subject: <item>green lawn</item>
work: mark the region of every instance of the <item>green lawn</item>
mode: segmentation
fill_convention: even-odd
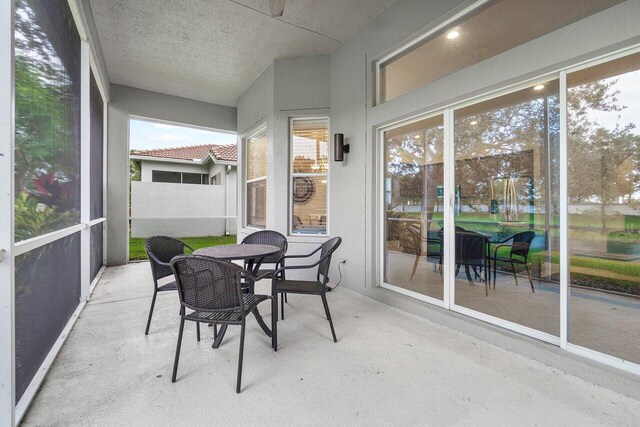
[[[211,246],[229,244],[235,244],[237,241],[236,235],[229,235],[227,236],[215,236],[191,237],[179,238],[183,241],[195,249]],[[146,239],[142,238],[130,238],[129,245],[129,260],[146,260],[147,256],[145,250],[145,243]]]

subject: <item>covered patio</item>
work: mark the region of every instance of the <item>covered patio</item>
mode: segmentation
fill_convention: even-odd
[[[639,0],[164,0],[10,0],[0,2],[0,387],[0,425],[185,425],[640,425],[640,35]],[[132,151],[132,128],[137,123],[159,132],[147,151]],[[190,142],[196,132],[227,135],[230,158],[211,154],[216,141]],[[272,311],[281,301],[286,315],[276,323]],[[137,246],[139,261],[131,262],[131,246]],[[136,198],[144,201],[142,210],[131,209]]]
[[[150,425],[203,424],[274,425],[394,425],[541,425],[634,425],[640,410],[640,402],[470,336],[339,287],[329,295],[339,343],[333,344],[320,301],[315,297],[290,296],[285,320],[279,322],[280,348],[276,354],[253,318],[249,323],[245,353],[243,393],[233,393],[239,328],[231,327],[219,349],[212,350],[212,328],[204,331],[201,343],[197,343],[193,326],[186,330],[178,382],[169,383],[178,323],[175,293],[159,297],[153,328],[149,336],[143,334],[151,291],[149,265],[145,262],[107,269],[25,417],[23,425],[58,425],[62,424],[123,425],[131,423]],[[268,292],[268,283],[260,283],[257,291]],[[262,314],[268,319],[268,309]]]

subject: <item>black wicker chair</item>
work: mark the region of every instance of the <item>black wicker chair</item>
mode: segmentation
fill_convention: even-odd
[[[510,263],[516,285],[518,285],[517,275],[515,269],[515,264],[524,265],[525,269],[526,269],[532,292],[535,292],[535,290],[530,273],[528,256],[529,254],[531,244],[536,236],[534,231],[527,231],[518,233],[498,243],[494,248],[494,252],[490,259],[493,261],[493,286],[495,290],[497,270],[497,262]],[[509,256],[505,257],[498,256],[498,249],[501,247],[511,247]],[[507,244],[510,240],[511,244]]]
[[[170,261],[174,257],[185,253],[185,248],[194,251],[191,247],[185,243],[177,239],[165,236],[155,236],[148,238],[145,244],[145,249],[150,262],[154,286],[154,291],[148,317],[148,319],[144,335],[148,335],[157,295],[158,292],[171,291],[177,290],[175,280],[162,285],[157,284],[159,280],[166,277],[173,276],[173,272],[170,265]],[[199,328],[198,330],[198,340],[199,338]]]
[[[201,322],[218,325],[237,325],[241,326],[236,392],[240,394],[244,343],[246,315],[256,310],[258,304],[270,298],[269,296],[243,292],[241,285],[242,268],[230,262],[203,256],[191,255],[183,255],[173,258],[170,264],[174,273],[181,305],[180,312],[180,323],[172,377],[172,382],[176,381],[184,325],[185,321]]]
[[[276,270],[272,278],[272,313],[277,313],[278,303],[278,294],[283,294],[287,293],[294,294],[317,295],[321,296],[325,311],[326,317],[329,322],[334,342],[338,342],[336,336],[326,297],[326,286],[329,281],[328,274],[332,255],[340,245],[342,240],[340,237],[335,237],[325,242],[315,250],[308,254],[304,255],[292,255],[284,256],[283,259],[302,258],[307,258],[315,254],[320,251],[320,258],[312,264],[283,266]],[[281,279],[279,274],[289,270],[309,269],[317,267],[316,280],[307,281],[303,280],[291,280]],[[272,315],[272,341],[273,349],[277,352],[277,315]]]
[[[478,267],[484,272],[485,292],[488,297],[489,282],[488,278],[489,264],[488,248],[489,242],[489,238],[479,233],[471,231],[464,231],[456,230],[455,235],[455,249],[456,277],[461,266],[465,266],[465,271],[469,284],[473,286],[473,281],[470,271],[470,266],[475,272]]]
[[[443,238],[439,235],[438,239],[435,238],[423,237],[420,226],[413,225],[409,225],[405,227],[408,232],[408,238],[401,238],[400,242],[403,249],[416,256],[414,262],[411,275],[409,280],[411,281],[415,275],[420,257],[426,256],[428,262],[434,262],[434,271],[436,266],[442,267],[443,261]],[[426,253],[423,249],[423,243],[426,243]]]
[[[285,236],[278,232],[271,230],[263,230],[261,231],[255,232],[247,236],[242,240],[241,244],[259,244],[276,246],[281,248],[281,250],[275,254],[266,257],[261,261],[261,265],[268,264],[273,264],[273,268],[265,269],[259,269],[257,276],[268,278],[270,278],[274,271],[283,266],[285,261],[281,258],[285,255],[288,248],[288,242]],[[284,305],[287,300],[287,296],[285,294],[281,304],[281,316],[284,320]],[[284,270],[280,274],[280,278],[284,279],[285,275]],[[245,270],[247,270],[247,264],[245,261]]]

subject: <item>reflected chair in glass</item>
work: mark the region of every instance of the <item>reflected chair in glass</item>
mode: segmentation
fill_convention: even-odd
[[[185,254],[185,248],[193,252],[193,248],[178,239],[166,236],[153,236],[145,241],[145,249],[150,262],[154,286],[154,290],[145,331],[145,335],[148,335],[152,317],[158,292],[173,291],[177,290],[175,280],[162,285],[158,285],[158,280],[174,275],[170,265],[171,259],[176,256]],[[198,341],[200,338],[199,326],[197,329]]]
[[[266,278],[270,278],[274,271],[285,265],[282,257],[286,254],[288,247],[288,242],[285,236],[278,232],[271,230],[263,230],[261,231],[255,232],[247,236],[242,240],[241,244],[255,244],[270,245],[279,247],[280,251],[272,255],[266,257],[262,259],[261,266],[265,264],[273,264],[273,268],[267,269],[259,269],[257,276]],[[283,320],[284,318],[284,305],[287,301],[287,297],[285,293],[282,303],[281,314]],[[283,270],[280,274],[282,280],[285,278],[285,274]],[[247,264],[245,261],[245,270],[247,270]]]
[[[532,292],[536,292],[535,291],[530,272],[529,263],[529,253],[531,244],[537,235],[532,231],[525,231],[514,235],[500,242],[496,242],[497,244],[494,248],[494,252],[491,258],[493,265],[493,284],[494,290],[496,285],[497,267],[497,262],[505,263],[509,263],[515,280],[516,285],[518,285],[517,274],[516,275],[515,265],[524,265],[526,269]],[[502,247],[510,247],[509,256],[498,256],[498,250]],[[506,243],[510,241],[512,243]]]
[[[321,296],[324,307],[326,317],[330,325],[332,335],[334,342],[338,342],[336,336],[326,296],[327,288],[329,281],[328,275],[332,256],[340,245],[342,240],[339,236],[328,240],[309,254],[301,255],[286,255],[282,259],[300,259],[309,258],[320,251],[320,256],[318,260],[312,264],[283,266],[276,270],[272,277],[272,313],[277,313],[278,303],[278,294],[292,294],[315,295]],[[317,267],[316,276],[316,280],[291,280],[281,279],[280,273],[289,270],[297,270],[312,269]],[[278,315],[272,315],[272,344],[274,351],[277,351],[277,327]]]
[[[256,311],[259,304],[269,299],[269,296],[243,292],[241,282],[244,272],[243,268],[231,262],[204,256],[194,255],[183,255],[173,258],[170,264],[173,271],[180,301],[180,323],[172,376],[172,382],[176,381],[183,332],[185,321],[194,321],[198,326],[201,322],[219,325],[241,325],[238,363],[236,392],[240,394],[244,345],[246,318],[248,314]]]
[[[480,267],[480,280],[485,282],[485,293],[488,297],[489,283],[489,276],[490,260],[488,255],[489,241],[488,237],[472,231],[464,231],[456,230],[455,235],[455,249],[456,277],[459,272],[460,267],[464,266],[468,282],[472,286],[474,285],[470,270],[470,266],[475,271]],[[484,271],[484,280],[481,276]]]
[[[416,272],[419,261],[422,256],[426,256],[427,260],[434,263],[434,270],[438,265],[441,268],[443,261],[443,240],[441,236],[441,230],[438,232],[439,238],[437,239],[422,236],[421,227],[416,225],[407,225],[406,228],[408,235],[406,236],[401,236],[400,243],[404,250],[415,255],[415,259],[409,281],[412,280]],[[426,246],[426,252],[422,249]]]

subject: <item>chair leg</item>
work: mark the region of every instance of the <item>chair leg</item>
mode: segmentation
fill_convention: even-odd
[[[156,300],[157,292],[158,291],[154,289],[154,291],[151,304],[146,327],[145,331],[145,335],[148,335],[151,321],[153,313]]]
[[[533,284],[530,272],[530,270],[527,263],[525,261],[525,265],[524,263],[527,272],[531,288],[532,292],[535,293],[535,289]]]
[[[326,296],[323,292],[321,295],[326,315],[328,321],[329,321],[332,334],[334,342],[337,342],[337,340],[332,320],[327,301]]]
[[[200,332],[200,322],[196,322],[196,328],[197,340],[199,343],[201,339]]]
[[[497,276],[497,260],[493,260],[493,288],[495,291]]]
[[[281,300],[281,319],[284,320],[285,304],[285,298],[286,294],[284,294],[282,299]]]
[[[412,272],[410,278],[410,280],[412,280],[414,276],[417,269],[418,264],[420,256],[418,255],[416,255],[416,256],[413,267]]]
[[[287,304],[288,302],[287,293],[282,294],[284,295],[284,300]]]
[[[217,324],[214,324],[214,340],[217,337],[218,333],[218,329]]]
[[[277,351],[277,336],[278,304],[278,294],[276,291],[272,297],[272,317],[271,315],[272,321],[272,347],[274,351]]]
[[[516,286],[520,285],[518,283],[515,267],[512,261],[511,263],[512,271],[513,273],[516,285]]]
[[[183,333],[184,325],[185,321],[183,317],[181,317],[179,332],[175,356],[174,363],[172,378],[172,382],[175,383],[176,381],[177,372],[180,352]]]
[[[240,343],[239,352],[238,367],[237,378],[237,382],[236,393],[240,393],[241,389],[241,379],[242,373],[243,355],[244,346],[245,328],[245,323],[243,320],[241,327]]]
[[[474,285],[473,282],[470,272],[469,266],[467,265],[465,265],[465,272],[470,286],[472,286]]]

